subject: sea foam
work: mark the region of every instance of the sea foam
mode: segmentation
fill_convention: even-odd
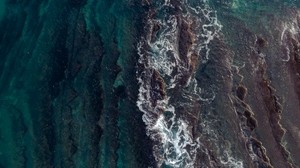
[[[149,30],[149,34],[142,38],[137,47],[139,56],[139,64],[143,65],[142,70],[138,70],[137,75],[139,86],[139,92],[137,105],[144,114],[142,118],[146,125],[147,133],[155,143],[153,150],[158,166],[167,165],[176,168],[191,168],[195,167],[197,155],[198,151],[208,151],[201,143],[199,137],[193,137],[191,130],[192,126],[187,119],[178,114],[177,107],[181,106],[186,104],[185,108],[192,109],[196,109],[193,107],[201,102],[210,102],[214,100],[216,96],[213,89],[209,90],[204,90],[199,87],[194,73],[189,72],[193,63],[191,59],[192,53],[196,53],[199,57],[204,50],[205,55],[202,55],[202,63],[206,63],[209,59],[209,54],[210,50],[209,45],[212,40],[218,36],[222,27],[217,18],[216,12],[209,7],[207,1],[202,1],[196,4],[193,4],[187,0],[181,2],[180,7],[181,11],[180,15],[165,13],[166,8],[174,8],[170,1],[160,1],[155,3],[157,15],[155,18],[148,18],[145,30]],[[194,24],[193,33],[193,43],[187,54],[188,63],[180,57],[178,40],[180,31],[179,26],[180,19],[184,19],[189,24]],[[204,124],[206,129],[204,133],[212,135],[208,136],[217,144],[218,136],[210,125],[209,127],[210,122],[204,120],[203,123],[199,123],[200,126]],[[226,158],[220,158],[220,162],[226,166],[237,165],[237,168],[243,163],[236,160],[227,153]],[[158,73],[163,82],[165,88],[154,88],[153,83],[156,80],[151,78],[154,73]],[[181,94],[182,101],[171,101],[172,97],[172,92],[178,88],[182,89]],[[163,90],[166,95],[153,100],[153,89],[158,90]],[[179,82],[187,73],[191,73],[186,80],[186,83],[183,89]],[[154,26],[158,24],[159,28],[154,37],[152,30]]]

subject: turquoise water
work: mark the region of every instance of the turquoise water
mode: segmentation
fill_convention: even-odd
[[[50,1],[18,1],[7,4],[8,14],[2,19],[1,30],[1,43],[0,48],[2,57],[0,61],[1,82],[0,97],[1,103],[0,118],[1,122],[0,157],[0,167],[11,168],[26,167],[146,167],[152,164],[151,143],[146,135],[143,120],[135,104],[137,83],[135,75],[136,57],[135,51],[136,41],[139,31],[134,28],[137,24],[139,9],[135,10],[134,5],[124,1],[59,1],[54,0]]]

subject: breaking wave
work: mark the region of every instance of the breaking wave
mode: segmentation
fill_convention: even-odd
[[[194,76],[198,63],[204,64],[209,60],[210,42],[219,35],[222,27],[217,18],[216,12],[210,8],[207,1],[202,1],[195,3],[189,0],[172,4],[170,1],[166,0],[162,2],[159,1],[154,4],[155,8],[148,16],[147,24],[145,28],[147,35],[141,39],[137,47],[139,56],[139,67],[137,72],[137,76],[140,87],[137,104],[140,110],[144,113],[142,118],[146,125],[147,133],[156,144],[153,148],[158,167],[165,165],[177,168],[190,168],[195,167],[197,155],[198,151],[207,151],[200,141],[199,137],[193,135],[192,129],[193,125],[190,124],[190,120],[198,120],[198,115],[195,109],[199,106],[200,102],[212,102],[216,96],[213,89],[209,90],[204,90],[199,87],[197,81]],[[220,158],[222,164],[226,167],[232,167],[232,165],[238,165],[234,167],[242,167],[242,163],[229,156],[230,152],[227,152],[226,159]],[[191,110],[191,115],[183,114],[181,108],[184,105],[184,114]],[[173,94],[179,95],[179,99],[174,100]],[[181,36],[183,33],[187,36],[183,40]],[[207,133],[213,132],[208,126]],[[165,12],[172,10],[176,12]],[[187,42],[182,45],[182,41]],[[178,12],[175,11],[179,8]]]

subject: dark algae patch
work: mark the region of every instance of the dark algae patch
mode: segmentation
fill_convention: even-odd
[[[0,3],[0,168],[251,168],[300,168],[300,4],[297,0],[181,0],[3,0]]]

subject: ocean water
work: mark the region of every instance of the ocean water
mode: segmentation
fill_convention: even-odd
[[[0,18],[2,18],[4,14],[5,10],[5,1],[4,0],[0,2]]]
[[[296,168],[300,166],[300,89],[300,63],[300,2],[296,0],[127,0],[24,0],[20,1],[8,0],[0,0],[0,168],[163,168]]]

